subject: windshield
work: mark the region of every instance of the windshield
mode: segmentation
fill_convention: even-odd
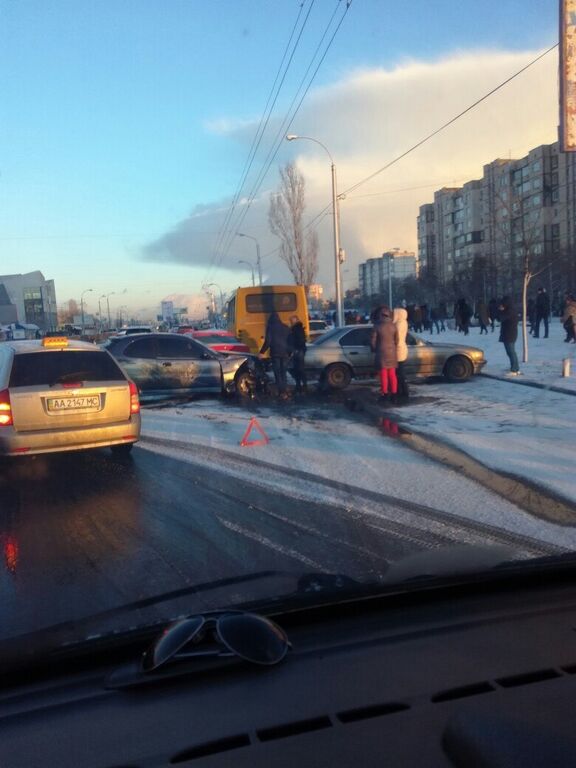
[[[416,590],[438,578],[460,580],[510,562],[527,569],[544,556],[550,562],[576,550],[576,486],[574,482],[576,275],[574,248],[576,141],[572,142],[573,85],[559,77],[558,3],[475,1],[388,3],[381,0],[238,0],[145,2],[0,2],[0,235],[3,253],[0,280],[0,579],[1,643],[27,636],[61,644],[60,625],[74,641],[199,611],[251,604],[281,608],[300,601],[328,603],[404,585]],[[206,347],[243,345],[238,350],[212,351]],[[13,352],[21,342],[40,351]],[[40,345],[56,337],[53,352]]]

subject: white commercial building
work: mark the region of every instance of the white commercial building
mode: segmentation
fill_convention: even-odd
[[[54,330],[57,326],[57,306],[54,281],[45,279],[40,270],[24,274],[14,274],[0,276],[0,324],[7,325],[13,323],[36,325],[41,331]]]

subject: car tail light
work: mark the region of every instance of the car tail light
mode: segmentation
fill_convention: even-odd
[[[140,412],[140,405],[138,388],[134,382],[130,380],[129,384],[130,396],[130,414],[136,414]]]
[[[9,426],[13,425],[13,420],[9,393],[9,389],[0,390],[0,426]]]

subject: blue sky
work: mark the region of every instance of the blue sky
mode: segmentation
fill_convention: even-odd
[[[226,291],[247,280],[236,261],[254,256],[251,240],[233,240],[216,269],[210,255],[244,165],[256,127],[301,4],[299,0],[0,0],[0,274],[40,270],[54,279],[60,304],[93,286],[95,295],[128,289],[122,301],[142,317],[168,294],[199,294],[203,280],[213,279]],[[291,130],[318,136],[338,155],[339,179],[354,182],[386,163],[394,144],[394,130],[386,128],[393,108],[395,130],[407,139],[412,127],[416,138],[428,132],[428,114],[441,122],[487,89],[538,52],[554,44],[557,37],[557,4],[548,0],[448,0],[400,2],[354,0]],[[294,143],[280,150],[241,228],[260,238],[268,276],[282,279],[266,219],[268,194],[277,184],[278,164],[298,158],[310,178],[310,217],[323,206],[325,168],[312,147]],[[541,125],[516,126],[493,147],[470,143],[464,149],[474,168],[492,160],[485,152],[526,151],[533,144],[555,140],[553,60],[534,73],[541,91],[510,91],[507,104],[548,97]],[[304,0],[301,14],[311,12],[270,125],[278,126],[331,14],[343,15],[344,0]],[[423,104],[421,115],[403,127],[398,86],[378,88],[378,78],[393,72],[409,97],[415,61],[426,64],[429,83],[446,83],[432,106]],[[470,170],[453,165],[447,151],[444,166],[439,144],[433,160],[417,177],[405,170],[412,183],[444,182]],[[372,254],[374,231],[361,231],[362,202],[349,207],[350,239],[357,260]],[[177,253],[161,252],[167,233],[184,233]],[[405,209],[415,229],[417,205],[427,201],[434,187]],[[370,150],[353,120],[376,129]],[[460,57],[471,70],[466,88],[457,80]],[[369,193],[392,192],[400,177],[365,190]],[[329,261],[329,239],[321,235],[321,260]],[[414,247],[409,234],[393,233],[406,241],[381,244]],[[350,114],[345,104],[357,104],[362,92],[362,113]],[[481,55],[477,84],[469,58]],[[353,284],[355,262],[352,258],[348,280]],[[396,202],[391,193],[385,199],[387,209]],[[335,103],[340,111],[326,119]],[[490,109],[482,114],[490,124]]]

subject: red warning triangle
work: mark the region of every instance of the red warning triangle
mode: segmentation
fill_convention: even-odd
[[[261,445],[265,445],[269,443],[269,439],[257,420],[256,417],[252,417],[244,435],[240,443],[242,447]],[[248,439],[251,433],[255,429],[261,434],[261,438],[254,439],[250,440]]]

